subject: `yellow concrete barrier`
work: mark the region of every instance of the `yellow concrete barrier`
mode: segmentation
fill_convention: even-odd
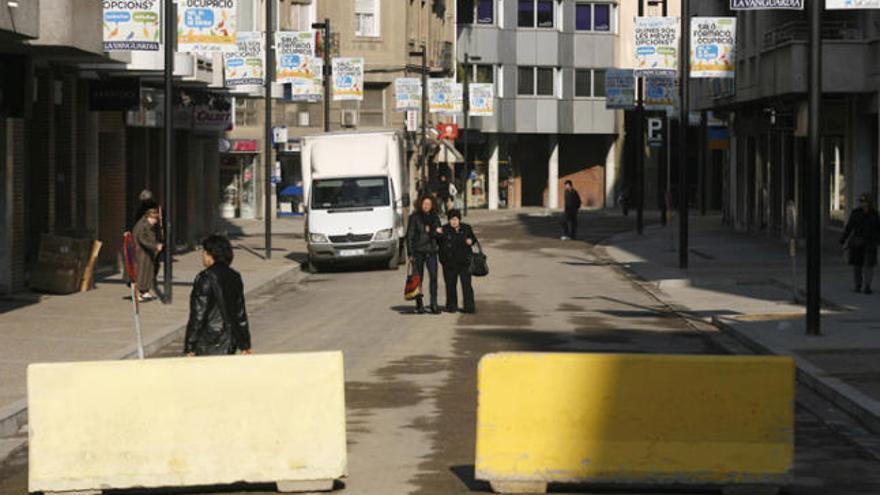
[[[504,353],[485,356],[480,362],[478,376],[479,397],[475,469],[477,479],[491,481],[496,491],[514,493],[545,491],[547,482],[653,485],[658,484],[708,485],[776,485],[788,483],[793,460],[795,368],[792,359],[780,357],[690,356]]]
[[[96,491],[101,489],[179,487],[250,482],[278,482],[279,491],[330,489],[334,481],[347,473],[343,360],[341,352],[322,353],[45,364],[28,366],[29,438],[29,490],[49,492]]]

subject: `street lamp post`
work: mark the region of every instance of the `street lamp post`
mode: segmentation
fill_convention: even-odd
[[[809,6],[810,38],[809,59],[809,123],[808,127],[809,141],[809,163],[807,168],[806,203],[805,207],[806,217],[807,269],[807,292],[806,331],[807,335],[816,336],[821,335],[821,194],[820,122],[822,83],[822,63],[821,16],[822,2],[810,1]]]
[[[264,216],[265,256],[267,260],[271,259],[272,245],[272,192],[273,158],[272,100],[272,81],[274,77],[274,61],[273,57],[274,25],[273,5],[275,0],[266,0],[265,23],[266,65],[264,87],[265,122],[264,137]]]
[[[330,54],[331,44],[331,22],[329,18],[325,18],[323,22],[311,24],[313,29],[323,29],[323,73],[324,99],[323,103],[324,107],[324,132],[330,132],[330,114],[331,80],[332,70]]]
[[[636,131],[636,161],[635,186],[634,190],[636,205],[636,225],[638,234],[642,235],[644,231],[644,170],[645,166],[644,159],[644,105],[643,96],[644,78],[641,77],[637,79],[637,86],[636,90],[637,96],[636,118],[637,122]],[[638,17],[644,16],[644,0],[638,0]]]
[[[420,146],[421,154],[420,158],[423,181],[426,177],[428,165],[427,158],[427,137],[428,115],[428,77],[427,54],[427,47],[423,43],[419,51],[412,51],[408,54],[412,57],[421,57],[420,69],[421,73],[421,86],[422,90],[421,103],[421,141]]]
[[[471,62],[478,62],[482,60],[482,57],[476,56],[471,57],[468,53],[464,53],[464,63],[463,68],[464,72],[463,95],[463,122],[464,120],[463,134],[464,172],[463,211],[463,215],[467,217],[468,211],[468,187],[467,182],[470,174],[469,157],[469,138],[468,138],[470,110],[470,95],[469,90],[471,71]]]
[[[165,0],[164,5],[165,24],[164,35],[164,90],[165,94],[164,107],[164,136],[165,145],[163,158],[165,178],[164,194],[165,206],[163,215],[164,231],[164,295],[163,302],[171,305],[173,297],[173,256],[175,244],[173,226],[173,188],[174,184],[173,175],[174,171],[173,162],[174,141],[173,136],[173,105],[174,101],[173,88],[174,56],[174,46],[177,30],[170,27],[173,19],[176,19],[174,0]]]
[[[689,75],[690,65],[689,61],[690,31],[690,0],[682,0],[682,27],[681,46],[679,51],[680,65],[681,107],[679,141],[679,241],[679,268],[688,269],[688,234],[688,164],[687,160],[689,120]]]

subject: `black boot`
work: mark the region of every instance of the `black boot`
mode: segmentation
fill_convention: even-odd
[[[430,314],[434,315],[438,315],[441,314],[440,308],[436,304],[432,304],[430,307]]]
[[[422,298],[420,297],[416,299],[416,306],[415,313],[418,314],[424,314],[425,310]]]
[[[870,286],[866,286],[864,289],[864,294],[869,295],[873,294],[872,288]]]

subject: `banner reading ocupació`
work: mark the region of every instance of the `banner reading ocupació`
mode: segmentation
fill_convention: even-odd
[[[735,78],[736,17],[694,17],[691,22],[690,75],[694,78]]]
[[[364,74],[364,59],[360,57],[354,58],[333,58],[332,63],[333,85],[333,101],[339,101],[352,100],[359,101],[363,100],[364,92],[363,84]]]
[[[264,84],[264,35],[260,32],[238,32],[237,37],[237,48],[235,52],[224,53],[225,82],[227,87],[244,86],[260,86]]]
[[[103,0],[103,48],[105,52],[128,51],[158,51],[161,32],[160,24],[161,14],[161,0],[141,0],[136,2],[128,0]]]
[[[237,0],[179,0],[177,24],[178,34],[178,51],[193,53],[232,52],[236,50],[236,8]]]

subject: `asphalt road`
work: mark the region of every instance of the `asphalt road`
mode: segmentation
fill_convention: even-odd
[[[488,485],[473,479],[477,361],[486,353],[500,351],[537,351],[724,354],[732,344],[715,332],[694,326],[668,310],[617,267],[606,263],[591,243],[633,226],[631,220],[600,215],[584,215],[581,230],[588,242],[559,242],[559,219],[531,217],[479,225],[474,228],[489,256],[490,276],[476,281],[477,315],[413,315],[401,296],[404,271],[342,271],[311,275],[301,282],[290,280],[249,299],[253,337],[257,353],[343,350],[346,365],[349,448],[349,477],[338,487],[348,494],[444,494],[488,492]],[[799,406],[797,420],[797,467],[793,494],[880,494],[880,465],[806,408]],[[0,469],[0,494],[26,494],[26,452],[21,452]],[[147,493],[273,493],[274,486],[250,486]],[[551,487],[574,493],[596,493],[584,487]],[[179,343],[162,350],[161,356],[178,355]]]

